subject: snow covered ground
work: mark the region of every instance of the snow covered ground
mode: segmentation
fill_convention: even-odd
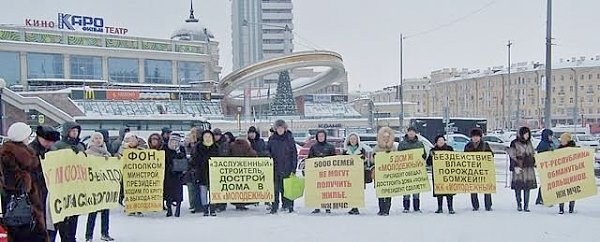
[[[291,242],[300,241],[304,242],[393,241],[422,241],[491,242],[518,241],[529,242],[538,241],[575,242],[599,241],[600,235],[600,196],[577,201],[575,214],[558,215],[558,207],[544,207],[534,204],[537,191],[533,192],[530,204],[531,213],[517,212],[513,191],[505,187],[504,165],[500,160],[497,164],[498,193],[493,196],[494,211],[471,212],[470,195],[462,194],[455,196],[455,207],[457,214],[435,214],[436,202],[430,193],[421,194],[423,213],[401,214],[401,197],[393,200],[392,211],[389,217],[380,217],[376,215],[378,208],[374,190],[371,184],[366,191],[367,208],[361,209],[361,216],[349,216],[346,211],[339,210],[329,214],[310,215],[312,209],[304,208],[302,200],[297,201],[295,214],[281,213],[277,215],[268,215],[264,205],[256,207],[251,206],[249,211],[235,211],[232,207],[215,217],[205,217],[201,215],[189,213],[186,201],[180,218],[166,218],[163,213],[148,214],[144,217],[128,217],[119,209],[112,210],[110,235],[120,242],[174,241],[256,241],[267,242],[276,241]],[[84,237],[86,216],[80,216],[78,238],[83,241]],[[95,241],[99,241],[99,219],[96,226]]]

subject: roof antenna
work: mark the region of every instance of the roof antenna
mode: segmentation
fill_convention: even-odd
[[[190,15],[188,19],[186,20],[185,21],[185,22],[189,23],[191,22],[195,22],[193,23],[200,21],[194,17],[193,2],[193,0],[190,0]]]

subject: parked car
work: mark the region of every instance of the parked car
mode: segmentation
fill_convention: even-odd
[[[450,134],[445,136],[447,141],[447,143],[450,147],[451,145],[455,151],[464,151],[464,149],[466,145],[470,140],[470,138],[465,135],[461,134]]]
[[[510,143],[506,142],[499,137],[494,135],[489,135],[482,137],[482,140],[488,142],[488,145],[489,143],[491,149],[496,153],[503,153],[507,152],[509,147],[510,147]]]

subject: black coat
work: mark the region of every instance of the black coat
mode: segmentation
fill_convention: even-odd
[[[165,200],[175,202],[179,202],[183,201],[183,197],[182,172],[173,172],[173,159],[185,159],[186,157],[185,149],[181,145],[179,148],[179,152],[169,149],[167,145],[163,145],[163,149],[165,152],[165,169],[164,188],[163,195]]]
[[[217,143],[217,145],[219,149],[219,156],[225,157],[230,156],[230,152],[229,143],[226,141],[224,135]]]
[[[273,159],[274,165],[275,176],[286,177],[292,173],[296,173],[297,163],[297,151],[295,141],[291,132],[288,130],[282,135],[275,134],[270,137],[267,146],[267,150]]]
[[[266,150],[266,144],[262,138],[261,139],[258,133],[257,134],[255,139],[249,139],[252,149],[257,153],[259,157],[263,157],[268,156],[268,154]]]
[[[311,147],[309,151],[308,158],[323,157],[332,156],[336,155],[336,151],[335,146],[325,141],[326,142],[319,143],[321,142],[318,142],[312,146]]]
[[[204,146],[200,141],[196,146],[196,152],[193,153],[191,162],[190,163],[192,172],[194,173],[195,182],[206,186],[210,185],[209,170],[209,162],[210,158],[215,157],[220,157],[219,148],[216,144],[214,144],[208,147]]]
[[[445,145],[442,147],[434,146],[434,147],[430,149],[430,152],[426,162],[427,164],[427,166],[433,167],[433,155],[435,152],[436,151],[454,151],[452,146]],[[435,185],[434,185],[432,190],[434,195],[434,197],[449,195],[452,196],[456,194],[435,194]],[[432,183],[435,184],[434,179],[432,175]]]
[[[465,145],[464,152],[493,152],[491,148],[488,143],[482,140],[477,144],[471,141]]]

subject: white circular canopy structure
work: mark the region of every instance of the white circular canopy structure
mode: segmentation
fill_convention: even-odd
[[[271,74],[277,73],[288,70],[311,67],[320,68],[325,67],[325,70],[313,77],[307,78],[297,78],[291,80],[294,97],[312,94],[318,90],[340,81],[345,77],[345,69],[343,65],[342,57],[337,53],[329,51],[304,51],[290,54],[256,63],[235,71],[221,79],[220,86],[221,91],[227,98],[230,104],[241,106],[244,101],[244,88],[250,83],[258,78]],[[265,88],[251,91],[258,95],[252,95],[252,105],[266,105],[269,101],[267,97],[269,91]],[[276,87],[272,89],[270,94],[274,96]]]

